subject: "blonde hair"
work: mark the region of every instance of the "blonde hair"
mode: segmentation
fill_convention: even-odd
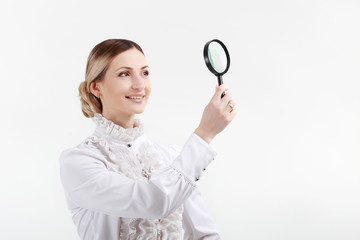
[[[81,82],[78,89],[81,103],[82,113],[87,117],[93,117],[95,113],[102,113],[102,105],[101,100],[90,92],[90,84],[95,81],[101,81],[105,75],[106,72],[110,64],[114,57],[123,52],[132,48],[135,48],[144,54],[140,46],[136,43],[132,41],[124,39],[108,39],[98,44],[93,48],[88,57],[87,62],[85,77],[85,81]]]

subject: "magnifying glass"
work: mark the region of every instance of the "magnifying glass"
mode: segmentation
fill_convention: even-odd
[[[219,87],[222,83],[223,85],[222,75],[224,75],[228,70],[230,66],[230,57],[227,49],[225,45],[221,41],[217,39],[212,39],[214,40],[209,41],[205,44],[203,53],[206,66],[207,66],[211,73],[212,73],[217,76]],[[226,94],[223,92],[221,96],[222,97]]]

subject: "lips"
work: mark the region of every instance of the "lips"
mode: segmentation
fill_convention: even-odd
[[[133,95],[131,96],[126,96],[126,98],[131,99],[142,99],[146,96],[142,95]]]
[[[142,103],[144,101],[145,95],[141,95],[137,94],[136,95],[124,96],[132,102],[135,103]]]

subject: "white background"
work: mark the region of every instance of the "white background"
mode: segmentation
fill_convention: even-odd
[[[93,132],[93,121],[82,116],[76,88],[84,78],[86,58],[94,45],[107,38],[126,38],[136,41],[143,47],[151,69],[153,92],[146,112],[142,116],[149,137],[166,144],[183,144],[199,122],[203,109],[214,92],[216,78],[207,70],[202,57],[203,46],[208,40],[219,38],[227,45],[231,56],[231,68],[223,78],[237,102],[238,116],[211,144],[218,153],[216,160],[208,168],[199,185],[209,210],[220,228],[223,239],[276,240],[360,239],[360,43],[360,4],[359,0],[239,1],[71,1],[12,1],[2,0],[0,4],[1,37],[0,42],[0,132],[1,156],[0,179],[0,239],[36,239],[69,240],[78,238],[66,205],[59,177],[58,160],[61,151],[77,144]]]

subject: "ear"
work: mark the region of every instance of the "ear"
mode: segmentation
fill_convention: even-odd
[[[90,83],[89,88],[90,92],[98,98],[100,98],[101,94],[101,87],[99,82],[98,81],[94,81]]]

